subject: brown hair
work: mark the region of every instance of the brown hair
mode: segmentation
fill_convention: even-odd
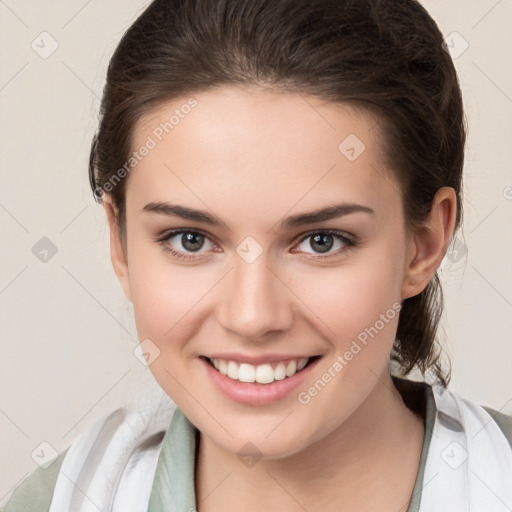
[[[222,0],[154,0],[124,34],[110,62],[101,105],[100,124],[92,143],[89,166],[90,184],[99,202],[103,191],[109,191],[116,209],[121,233],[125,230],[125,179],[112,181],[129,159],[135,122],[162,104],[175,98],[225,85],[258,86],[265,89],[314,95],[328,101],[352,104],[376,115],[383,135],[388,165],[401,185],[407,227],[419,226],[427,217],[436,191],[443,186],[453,187],[457,196],[456,231],[462,219],[461,195],[463,162],[466,131],[461,92],[453,62],[443,47],[443,37],[437,25],[422,6],[415,0]],[[447,386],[452,374],[442,368],[436,334],[443,307],[442,289],[437,272],[421,293],[403,301],[391,360],[397,363],[403,377],[417,367],[425,377],[426,370],[432,371],[438,383]]]

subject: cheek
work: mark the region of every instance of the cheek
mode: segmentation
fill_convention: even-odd
[[[140,338],[150,338],[158,345],[161,350],[176,347],[176,344],[163,343],[165,339],[181,340],[190,325],[189,319],[194,315],[194,308],[207,290],[208,278],[204,279],[197,267],[188,267],[172,264],[158,244],[139,244],[135,243],[128,249],[129,259],[128,263],[133,304],[138,333]]]
[[[192,350],[189,341],[196,336],[201,326],[201,321],[197,318],[201,315],[200,300],[212,285],[207,286],[213,276],[205,276],[193,269],[170,263],[159,247],[155,249],[150,247],[134,246],[131,251],[129,261],[130,282],[136,327],[140,342],[150,340],[150,348],[156,356],[151,362],[149,369],[163,390],[184,410],[188,410],[187,405],[188,396],[182,385],[189,380],[191,373],[191,361],[190,354]]]
[[[403,271],[399,245],[383,241],[355,255],[346,265],[314,271],[305,279],[295,279],[294,289],[314,315],[309,314],[312,324],[322,337],[331,344],[331,352],[322,369],[335,375],[326,392],[322,392],[314,407],[327,407],[330,400],[335,400],[343,390],[350,389],[353,397],[357,397],[374,382],[387,363],[394,343],[399,316],[401,298],[400,294]]]
[[[370,392],[387,364],[394,341],[400,310],[400,271],[399,259],[391,246],[383,247],[377,259],[375,251],[370,261],[363,258],[356,263],[327,272],[305,283],[298,295],[308,297],[307,305],[319,316],[313,325],[331,345],[332,349],[313,380],[298,392],[299,410],[307,415],[306,421],[314,423],[314,418],[325,418],[320,429],[316,430],[311,443],[347,419]],[[326,409],[333,412],[329,415],[325,414]],[[335,402],[336,409],[331,408]]]
[[[399,303],[402,277],[402,270],[400,266],[400,257],[384,246],[379,252],[373,251],[371,255],[355,258],[351,262],[336,268],[315,269],[306,275],[298,275],[292,279],[290,286],[317,317],[317,323],[323,323],[325,327],[322,331],[329,339],[336,338],[345,340],[356,336],[367,327],[372,325],[391,308],[390,316],[394,316],[393,304]]]

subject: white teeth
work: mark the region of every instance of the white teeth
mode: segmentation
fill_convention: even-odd
[[[227,373],[227,364],[225,360],[219,360],[219,372],[226,376]]]
[[[287,377],[291,377],[292,376],[296,373],[297,369],[297,365],[296,361],[293,360],[289,362],[286,368],[286,373]]]
[[[234,380],[238,380],[241,382],[267,384],[274,382],[274,380],[282,380],[293,375],[304,368],[308,362],[310,358],[306,357],[296,360],[292,360],[288,362],[279,362],[274,369],[272,365],[267,363],[256,366],[245,363],[238,364],[237,362],[218,359],[213,359],[212,362],[215,368],[222,374]]]
[[[284,363],[279,363],[276,367],[274,371],[274,376],[275,380],[282,380],[286,378],[286,368]]]
[[[249,365],[251,364],[242,363],[239,368],[239,372],[238,379],[242,382],[255,382],[256,371],[254,367],[255,366]]]
[[[255,380],[259,383],[271,383],[275,380],[274,375],[274,371],[270,364],[259,365],[256,369],[256,376]]]
[[[239,377],[239,368],[237,364],[233,361],[229,361],[228,363],[227,370],[227,375],[232,379],[237,380]]]
[[[305,367],[308,361],[308,358],[301,358],[297,364],[297,369],[298,371]]]

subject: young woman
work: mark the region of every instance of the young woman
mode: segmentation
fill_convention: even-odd
[[[185,511],[335,510],[396,512],[505,511],[512,508],[512,418],[448,391],[449,373],[442,365],[435,334],[442,309],[441,287],[436,272],[462,218],[461,189],[465,135],[463,108],[456,72],[437,26],[417,1],[337,0],[155,0],[126,32],[110,62],[98,130],[91,149],[90,178],[93,191],[104,206],[110,230],[112,264],[128,299],[133,304],[142,355],[165,395],[165,400],[119,408],[80,436],[49,468],[35,472],[15,493],[5,511]],[[432,384],[405,379],[414,370],[435,377]]]

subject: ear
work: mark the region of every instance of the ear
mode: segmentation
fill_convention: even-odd
[[[112,265],[126,296],[131,303],[132,300],[127,259],[125,249],[123,245],[119,230],[117,215],[118,216],[117,208],[114,205],[110,196],[105,195],[102,202],[106,213],[110,235],[110,249]]]
[[[442,187],[437,192],[433,200],[431,209],[428,219],[410,235],[408,246],[407,264],[402,287],[402,299],[414,296],[422,292],[436,272],[444,257],[452,235],[455,224],[457,201],[455,190],[450,187]]]

